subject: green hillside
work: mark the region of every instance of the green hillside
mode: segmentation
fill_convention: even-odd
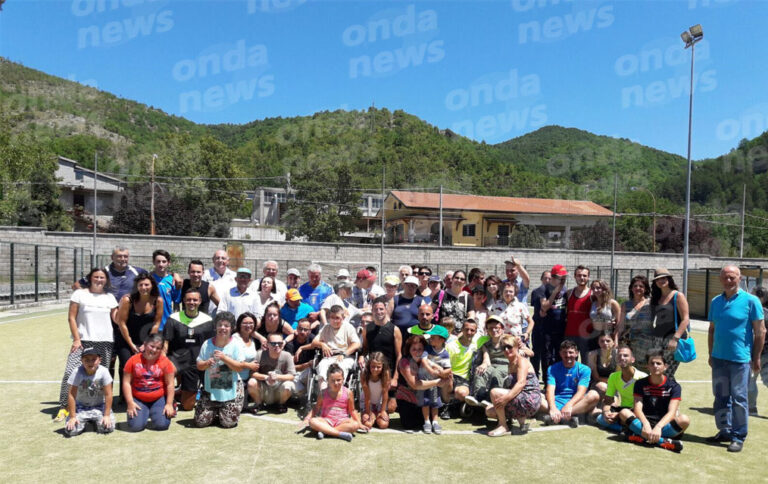
[[[131,100],[40,72],[0,58],[0,147],[28,148],[25,155],[12,161],[5,154],[3,182],[24,181],[27,171],[10,169],[21,161],[63,155],[90,167],[98,150],[100,170],[117,173],[138,184],[146,183],[152,153],[158,154],[156,172],[173,199],[168,204],[192,210],[203,205],[207,222],[192,229],[169,224],[172,229],[201,235],[225,232],[213,221],[227,215],[246,216],[250,210],[243,191],[260,186],[286,186],[288,172],[293,180],[324,179],[331,181],[341,168],[350,175],[347,184],[354,190],[380,190],[382,167],[386,168],[386,188],[438,189],[478,194],[591,200],[606,206],[612,206],[614,173],[620,174],[619,211],[649,213],[653,209],[648,192],[629,188],[642,187],[656,194],[656,213],[681,214],[685,182],[685,159],[623,139],[601,136],[573,128],[549,126],[497,145],[482,144],[443,130],[401,110],[325,111],[309,116],[258,120],[243,124],[201,125]],[[747,211],[758,217],[749,221],[762,225],[761,214],[768,216],[768,132],[752,140],[744,140],[730,154],[696,163],[692,197],[696,214],[740,211],[743,182],[748,186]],[[0,223],[42,224],[66,228],[61,216],[49,217],[43,211],[56,211],[49,202],[26,197],[29,208],[23,220],[18,216],[23,189],[18,186],[4,191],[0,200]],[[625,249],[646,250],[652,217],[636,217],[623,220],[620,235]],[[734,253],[739,232],[728,225],[707,224],[702,240],[715,237],[720,241],[719,253]],[[767,234],[761,229],[747,235],[748,245],[761,253],[768,253]],[[52,165],[43,163],[45,183],[52,184]],[[55,187],[44,192],[55,198]],[[224,206],[226,213],[217,213],[216,206]],[[666,249],[676,250],[677,240]],[[734,220],[714,218],[726,224]],[[134,192],[143,193],[140,185]]]

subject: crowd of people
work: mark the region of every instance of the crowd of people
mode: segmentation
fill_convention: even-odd
[[[655,269],[652,280],[640,275],[631,278],[625,303],[619,304],[605,280],[591,279],[589,267],[574,267],[571,287],[567,268],[559,264],[542,273],[537,288],[520,260],[510,257],[505,263],[505,279],[477,268],[434,274],[429,266],[402,265],[396,273],[380,278],[375,267],[361,268],[353,277],[345,268],[336,273],[333,286],[324,280],[321,265],[309,265],[305,284],[300,271],[291,267],[281,281],[277,261],[266,261],[257,280],[249,267],[230,269],[227,251],[217,250],[208,269],[201,260],[191,260],[186,277],[170,272],[171,255],[162,249],[154,251],[152,272],[130,265],[128,249],[116,247],[109,266],[94,269],[74,285],[68,316],[72,342],[61,385],[59,419],[70,437],[79,434],[93,421],[98,432],[110,432],[115,426],[112,384],[116,365],[121,379],[117,406],[125,407],[128,431],[167,429],[178,411],[194,411],[195,426],[236,427],[242,412],[286,412],[291,403],[306,410],[304,423],[322,439],[327,436],[348,440],[373,428],[389,428],[392,413],[398,413],[400,429],[441,435],[443,420],[475,414],[497,422],[489,437],[527,433],[534,418],[546,425],[596,425],[634,442],[680,452],[689,417],[680,412],[682,389],[675,379],[683,348],[690,348],[688,301],[666,268]],[[719,276],[724,290],[711,304],[708,355],[713,374],[717,434],[709,440],[728,443],[728,451],[740,451],[746,438],[748,413],[756,413],[757,374],[766,380],[763,306],[768,306],[766,291],[760,287],[754,296],[739,288],[739,268],[726,265]],[[347,382],[359,381],[359,391]]]

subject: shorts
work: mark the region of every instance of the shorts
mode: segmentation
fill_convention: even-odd
[[[439,387],[434,387],[421,391],[417,391],[417,398],[419,401],[419,406],[422,407],[437,408],[441,408],[443,405],[440,395]]]
[[[454,374],[453,377],[453,388],[455,389],[459,387],[460,386],[464,386],[468,388],[470,387],[470,383],[467,379],[460,376]]]
[[[194,366],[190,366],[180,369],[177,373],[177,379],[180,385],[182,391],[191,392],[195,392],[199,389],[200,383],[204,377],[204,372],[200,371]]]
[[[281,394],[283,390],[290,390],[293,395],[295,392],[295,386],[293,381],[283,381],[273,385],[267,385],[266,382],[258,382],[261,390],[263,404],[270,405],[279,403]]]

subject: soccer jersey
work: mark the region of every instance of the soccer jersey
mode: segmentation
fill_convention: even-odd
[[[469,378],[469,374],[473,358],[479,349],[480,345],[488,339],[482,339],[474,338],[468,346],[463,346],[458,338],[445,345],[446,349],[449,353],[452,371],[454,375],[467,379]]]
[[[650,377],[646,377],[637,381],[634,386],[634,397],[642,397],[643,408],[643,412],[647,418],[659,420],[669,411],[669,404],[671,400],[681,400],[681,387],[673,378],[665,376],[661,384],[657,385],[653,385],[650,381]]]
[[[591,369],[587,366],[579,362],[575,362],[574,366],[570,368],[566,368],[561,361],[548,367],[547,385],[555,385],[555,398],[558,409],[562,408],[567,402],[573,398],[579,386],[588,387],[591,379]]]
[[[607,388],[605,393],[607,397],[614,397],[617,393],[620,398],[620,406],[623,408],[632,408],[634,403],[633,395],[635,383],[640,379],[647,377],[648,375],[636,368],[633,377],[628,381],[623,380],[621,370],[611,373],[607,381]]]

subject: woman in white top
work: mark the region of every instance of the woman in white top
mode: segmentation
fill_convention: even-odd
[[[594,336],[605,333],[610,334],[614,339],[614,346],[616,346],[617,341],[617,322],[619,318],[621,310],[619,303],[612,296],[612,292],[607,282],[603,280],[599,279],[591,282],[591,289],[593,301],[590,312],[590,319],[592,324]]]
[[[265,308],[272,302],[277,302],[281,307],[284,302],[278,293],[274,278],[270,276],[263,276],[259,285],[257,294],[254,303],[254,314],[260,319],[263,317]]]
[[[108,275],[103,268],[93,268],[86,277],[89,283],[88,287],[74,291],[71,297],[68,315],[69,328],[73,339],[61,385],[59,402],[61,407],[56,417],[55,421],[63,421],[67,415],[68,380],[71,373],[81,365],[81,355],[83,348],[95,348],[99,354],[102,366],[108,366],[112,356],[113,348],[113,334],[112,321],[116,314],[118,304],[113,294],[109,293],[110,285]]]
[[[506,334],[510,334],[520,336],[525,344],[530,345],[532,330],[533,332],[534,322],[529,312],[527,304],[520,302],[517,298],[518,286],[514,283],[507,282],[502,290],[502,300],[496,302],[494,309],[494,313],[501,319],[504,324]]]
[[[242,381],[247,382],[250,377],[251,371],[258,371],[258,363],[254,362],[257,352],[262,347],[261,343],[254,335],[257,324],[257,318],[253,313],[247,312],[243,312],[237,319],[235,332],[232,337],[233,340],[241,344],[245,368],[239,372]]]

